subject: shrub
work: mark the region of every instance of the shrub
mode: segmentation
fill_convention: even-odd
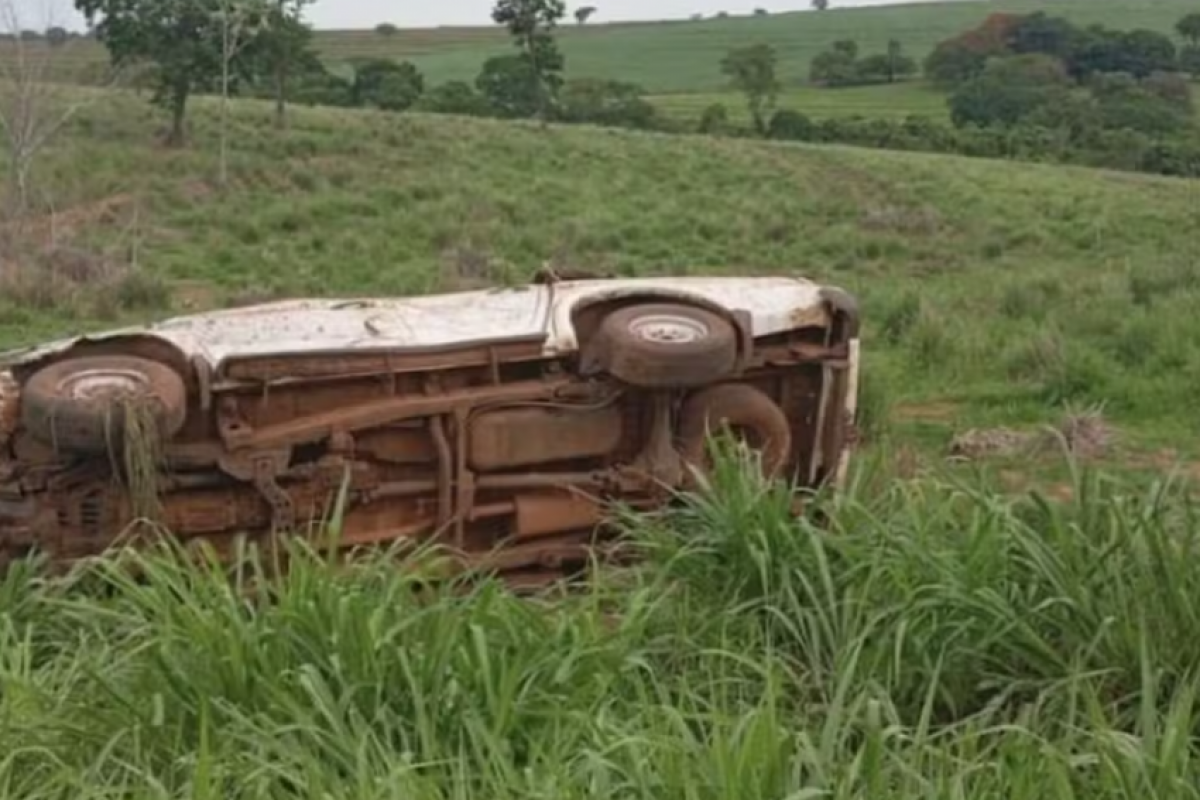
[[[476,80],[476,88],[485,99],[495,114],[502,117],[515,118],[531,117],[538,111],[539,103],[536,72],[526,57],[522,55],[504,55],[492,57],[485,61]]]
[[[700,117],[697,127],[698,132],[704,134],[723,134],[729,132],[731,128],[728,111],[725,105],[718,103],[714,103],[705,108]]]
[[[812,139],[814,134],[814,126],[812,120],[801,112],[789,109],[781,109],[772,116],[768,125],[768,138],[783,140],[807,141]]]
[[[960,86],[949,99],[952,120],[959,126],[970,124],[1011,126],[1046,105],[1061,102],[1068,92],[1071,82],[1062,61],[1040,54],[1027,54],[994,59],[989,62],[983,73]]]
[[[418,69],[411,62],[398,63],[383,59],[374,59],[358,64],[355,68],[355,78],[352,89],[352,94],[357,105],[375,107],[392,111],[402,111],[411,108],[420,98],[424,90],[424,78]]]
[[[451,81],[446,83],[437,85],[423,95],[417,106],[419,109],[433,113],[473,116],[485,116],[490,112],[491,108],[487,100],[464,81]]]
[[[592,123],[617,127],[652,128],[656,118],[656,109],[643,98],[644,90],[635,84],[611,80],[586,78],[567,81],[562,93],[562,117],[567,122]]]

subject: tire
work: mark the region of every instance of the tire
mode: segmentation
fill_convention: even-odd
[[[604,319],[599,331],[601,368],[618,379],[633,386],[651,389],[696,387],[726,378],[735,369],[738,353],[738,334],[733,325],[716,313],[682,304],[658,303],[637,305],[617,310]]]
[[[69,359],[49,365],[31,376],[22,388],[21,413],[23,426],[37,440],[58,450],[91,455],[114,452],[123,442],[126,429],[125,398],[144,406],[162,441],[173,437],[183,427],[187,410],[186,385],[174,370],[158,362],[136,357],[110,356],[93,356]]]
[[[705,473],[710,471],[712,465],[707,446],[709,436],[720,433],[723,426],[732,428],[732,433],[759,453],[764,478],[775,478],[787,464],[792,449],[792,434],[788,420],[782,409],[760,390],[745,384],[723,384],[696,392],[686,400],[680,414],[679,432],[681,455],[687,463]]]

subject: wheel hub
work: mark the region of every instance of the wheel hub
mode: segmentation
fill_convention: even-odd
[[[678,343],[693,342],[705,338],[708,334],[707,326],[697,320],[667,315],[657,315],[639,318],[629,325],[630,333],[642,340],[666,343]]]
[[[59,388],[62,394],[76,400],[90,401],[107,400],[135,396],[146,393],[148,385],[144,377],[136,372],[119,370],[85,370],[71,375],[62,381]]]

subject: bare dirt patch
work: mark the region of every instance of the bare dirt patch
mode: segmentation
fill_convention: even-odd
[[[900,404],[894,407],[891,412],[893,419],[904,422],[914,421],[921,422],[940,422],[949,423],[955,421],[960,411],[956,404],[946,401],[935,401],[926,403]]]

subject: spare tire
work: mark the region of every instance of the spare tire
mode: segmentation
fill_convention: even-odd
[[[680,413],[679,432],[681,454],[686,463],[704,473],[710,472],[711,462],[707,447],[708,436],[721,433],[722,428],[760,454],[763,477],[774,478],[787,464],[792,449],[792,432],[784,411],[764,393],[753,386],[742,384],[722,384],[695,393],[686,400]]]
[[[674,388],[699,386],[728,377],[736,365],[738,353],[738,332],[730,322],[714,312],[687,305],[671,303],[637,304],[620,309],[605,317],[598,334],[600,341],[597,350],[601,369],[624,382],[642,388]]]
[[[58,450],[93,455],[117,451],[124,440],[128,424],[127,411],[134,405],[145,415],[162,441],[173,437],[184,425],[187,408],[186,386],[181,376],[164,364],[138,357],[120,356],[88,356],[57,361],[36,372],[26,381],[21,394],[21,419],[26,430],[39,441]]]

